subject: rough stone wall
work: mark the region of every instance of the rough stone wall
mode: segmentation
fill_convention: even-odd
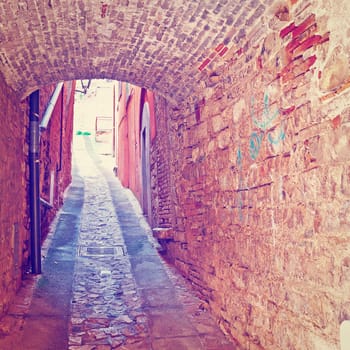
[[[156,96],[155,101],[155,113],[157,129],[157,135],[154,139],[151,145],[151,190],[152,196],[151,200],[152,206],[152,219],[153,227],[164,227],[168,228],[173,227],[175,222],[173,200],[172,196],[173,188],[170,175],[170,151],[168,123],[168,106],[166,100],[160,96]]]
[[[27,196],[29,176],[27,163],[28,151],[28,143],[25,141],[28,136],[28,99],[21,102],[18,101],[12,90],[10,90],[0,76],[0,100],[2,123],[0,139],[0,252],[0,316],[6,311],[11,300],[21,283],[23,270],[28,262],[29,236],[28,200]]]
[[[169,132],[171,181],[176,191],[171,197],[175,205],[174,241],[168,245],[169,254],[175,264],[193,283],[205,299],[221,325],[245,349],[301,349],[306,350],[339,349],[339,327],[342,320],[350,318],[349,290],[350,286],[350,217],[349,213],[350,197],[350,46],[348,35],[350,28],[345,13],[350,13],[349,2],[309,1],[292,1],[273,4],[256,25],[249,27],[222,58],[202,69],[202,74],[208,76],[211,83],[203,86],[202,96],[197,96],[197,104],[189,103],[168,111],[169,124],[158,122],[158,138]],[[153,159],[155,167],[158,159],[155,153]],[[162,204],[158,202],[158,218]]]
[[[73,127],[73,114],[74,98],[75,82],[65,82],[53,110],[47,129],[41,133],[40,142],[40,176],[41,196],[46,202],[50,202],[50,194],[51,174],[53,174],[54,186],[53,207],[49,209],[46,205],[41,205],[41,220],[42,240],[46,237],[51,223],[57,212],[63,203],[63,195],[65,190],[71,181],[71,168],[72,154],[71,150]],[[42,118],[45,111],[56,86],[54,85],[40,89],[40,116]]]

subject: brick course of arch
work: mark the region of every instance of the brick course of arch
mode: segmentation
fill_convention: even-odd
[[[63,80],[72,80],[82,78],[105,78],[125,81],[157,91],[169,100],[178,101],[189,96],[205,77],[202,72],[208,61],[219,61],[225,53],[229,46],[233,46],[243,32],[235,29],[259,18],[267,5],[266,1],[252,1],[240,3],[225,0],[217,1],[204,0],[199,2],[159,0],[137,1],[91,1],[50,0],[42,2],[20,1],[16,3],[3,3],[0,7],[1,28],[0,35],[0,54],[1,72],[8,85],[22,97],[41,86]]]

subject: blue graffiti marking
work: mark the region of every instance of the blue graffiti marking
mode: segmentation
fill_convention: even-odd
[[[242,212],[243,205],[242,198],[241,200],[242,195],[240,193],[239,198],[239,202],[238,206],[239,210],[239,218],[240,222],[243,222],[243,210]]]
[[[240,148],[238,148],[237,153],[237,164],[241,169],[242,161],[242,153]]]
[[[272,112],[270,111],[269,96],[265,91],[263,101],[263,108],[261,116],[257,119],[256,110],[256,105],[254,97],[253,95],[251,99],[251,113],[250,113],[253,123],[259,130],[252,133],[249,139],[249,152],[251,159],[255,161],[257,158],[261,149],[263,140],[267,135],[267,141],[271,144],[276,145],[285,139],[285,126],[282,120],[278,130],[274,127],[272,131],[271,131],[273,123],[280,113],[278,108]],[[238,211],[237,215],[240,222],[249,222],[250,208],[253,208],[253,202],[250,196],[250,189],[248,185],[249,180],[243,176],[243,161],[246,161],[240,147],[237,149],[236,160],[236,168],[238,171],[238,187],[235,191],[236,194],[234,200],[234,204]]]
[[[241,149],[240,150],[240,146],[237,151],[237,158],[236,162],[239,173],[239,177],[238,182],[239,180],[238,187],[240,189],[242,189],[244,185],[244,180],[242,174],[242,161],[243,157]],[[239,221],[242,222],[243,222],[244,217],[243,216],[243,212],[242,210],[243,206],[242,195],[241,191],[238,191],[236,199],[236,205],[238,209],[238,213]]]
[[[262,133],[258,134],[255,132],[253,132],[250,137],[249,144],[250,155],[253,160],[255,160],[256,159],[258,155],[260,150],[263,137],[264,134]]]
[[[271,144],[276,145],[278,144],[285,139],[286,135],[285,134],[285,124],[283,120],[279,128],[279,132],[277,136],[275,137],[273,137],[272,132],[269,132],[268,135],[268,140],[270,143]]]
[[[270,132],[268,135],[268,141],[272,144],[276,145],[280,143],[279,142],[284,140],[285,138],[285,134],[283,125],[282,127],[281,125],[280,130],[278,136],[275,138],[274,139]]]
[[[255,109],[255,101],[254,96],[252,97],[251,102],[251,116],[254,124],[259,128],[264,131],[271,127],[273,121],[277,118],[279,114],[279,110],[277,108],[276,111],[272,113],[270,112],[269,99],[268,95],[265,91],[264,95],[263,108],[263,112],[262,117],[258,119],[256,116]]]

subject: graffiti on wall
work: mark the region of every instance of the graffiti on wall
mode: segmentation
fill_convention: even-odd
[[[263,109],[262,114],[260,118],[257,117],[256,112],[255,104],[255,100],[254,96],[252,96],[251,101],[251,109],[250,111],[253,123],[260,129],[265,131],[266,130],[271,127],[272,124],[279,114],[279,110],[277,108],[274,112],[270,111],[269,98],[267,91],[265,91],[263,101]]]
[[[259,153],[264,134],[263,132],[254,132],[250,135],[249,146],[249,152],[252,159],[255,160],[257,157]]]
[[[242,175],[242,153],[240,147],[239,147],[237,151],[237,157],[236,162],[238,170],[239,176],[238,186],[238,190],[236,198],[236,206],[238,209],[238,214],[240,222],[243,222],[243,199],[242,190],[244,186],[244,179]]]
[[[236,161],[238,172],[238,188],[236,191],[237,193],[235,199],[235,205],[238,210],[238,217],[240,222],[245,223],[243,222],[249,223],[249,211],[248,209],[253,207],[250,196],[249,187],[249,181],[247,177],[243,173],[243,168],[244,156],[241,150],[240,146],[237,151],[236,157]]]
[[[280,114],[278,107],[276,110],[271,110],[269,101],[269,97],[267,91],[265,91],[263,99],[263,108],[262,113],[260,117],[257,117],[255,99],[253,95],[251,102],[251,106],[250,113],[253,124],[260,130],[257,132],[253,132],[250,136],[249,147],[250,151],[250,155],[253,160],[256,160],[262,145],[262,142],[267,134],[267,140],[270,144],[274,145],[278,144],[285,139],[284,125],[282,122],[276,136],[271,131],[267,132],[267,130],[271,128],[274,122]]]
[[[249,139],[249,143],[248,148],[250,157],[254,162],[258,156],[264,141],[265,140],[272,145],[277,145],[285,140],[285,126],[283,120],[277,129],[271,130],[275,121],[280,116],[280,109],[271,109],[269,99],[268,93],[265,91],[263,99],[263,106],[261,115],[258,117],[256,110],[256,104],[254,96],[251,98],[250,114],[252,122],[256,130],[251,133]],[[248,208],[252,206],[249,200],[249,186],[247,176],[244,176],[243,171],[243,162],[245,158],[239,145],[237,152],[236,159],[236,167],[238,171],[238,187],[236,197],[235,204],[238,209],[238,217],[240,222],[244,222],[245,220],[249,220],[248,213],[245,216],[243,209]]]

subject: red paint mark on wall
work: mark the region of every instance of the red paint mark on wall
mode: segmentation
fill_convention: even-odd
[[[293,51],[302,43],[297,39],[299,38],[296,38],[292,40],[287,44],[286,49],[286,51],[289,53],[293,53]]]
[[[320,44],[324,44],[322,43],[326,42],[330,40],[330,32],[326,32],[322,37],[322,41],[321,39]]]
[[[228,51],[228,47],[221,43],[214,49],[202,63],[198,68],[200,72],[201,71],[204,70],[209,63],[218,57],[223,57],[226,53]]]
[[[289,114],[295,110],[295,106],[293,104],[293,106],[286,108],[280,108],[280,111],[282,115],[286,115]]]
[[[220,52],[225,46],[224,43],[222,43],[218,45],[215,49],[216,52]]]
[[[280,31],[280,37],[283,39],[285,37],[296,28],[295,24],[293,23],[295,22],[292,23]]]
[[[198,68],[200,72],[201,71],[205,69],[204,68],[211,62],[211,59],[207,58],[206,58]]]
[[[308,18],[293,30],[292,34],[293,38],[298,36],[303,33],[309,28],[313,25],[316,24],[315,19],[315,15],[313,14],[311,14]]]
[[[322,36],[320,35],[313,35],[305,40],[295,49],[294,54],[297,55],[300,53],[302,53],[313,46],[320,43],[322,39]]]
[[[101,7],[101,18],[105,18],[107,14],[108,5],[103,3]]]
[[[277,78],[282,78],[282,82],[286,83],[311,70],[311,68],[315,63],[317,59],[316,54],[306,58],[305,52],[326,42],[329,41],[330,32],[328,32],[322,35],[316,33],[318,27],[316,22],[316,18],[315,14],[312,14],[304,20],[301,24],[297,25],[293,22],[280,31],[280,37],[283,39],[289,35],[289,41],[287,41],[285,48],[285,58],[286,64],[282,69]],[[322,72],[318,71],[318,78],[321,78]]]
[[[224,46],[226,47],[223,47],[221,51],[219,52],[219,56],[223,57],[226,53],[228,51],[228,47]]]
[[[214,59],[217,54],[216,52],[212,52],[209,56],[209,59],[212,59],[210,60]]]
[[[316,55],[314,55],[310,57],[305,60],[304,63],[303,67],[305,67],[306,68],[305,72],[306,71],[315,63],[317,59]]]
[[[284,67],[282,71],[281,72],[282,81],[285,82],[292,80],[296,77],[303,74],[307,72],[316,61],[317,59],[316,55],[314,55],[304,60],[301,56],[299,59],[298,59],[291,62],[288,66]]]
[[[332,125],[333,129],[335,129],[339,127],[341,123],[341,116],[339,115],[333,119],[332,120]]]

